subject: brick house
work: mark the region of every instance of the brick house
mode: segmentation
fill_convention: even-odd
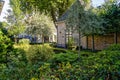
[[[93,44],[93,40],[92,36],[82,36],[81,39],[81,47],[85,49],[93,49],[93,45],[94,47],[94,49],[97,50],[101,50],[106,48],[112,44],[114,44],[116,42],[115,38],[116,38],[114,34],[115,33],[111,33],[111,34],[98,35],[94,35],[94,42]],[[73,38],[75,42],[76,46],[78,46],[78,39],[79,41],[78,36],[79,36],[77,32],[70,32],[68,35],[68,32],[66,30],[66,26],[65,21],[69,13],[68,9],[58,20],[56,23],[57,25],[57,45],[60,47],[66,47],[66,42],[67,44],[68,38],[69,36],[73,37]],[[120,34],[117,34],[117,43],[120,43]]]

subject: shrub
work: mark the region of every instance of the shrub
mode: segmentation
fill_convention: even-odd
[[[103,80],[103,79],[107,80],[105,79],[114,80],[118,80],[120,77],[120,72],[119,74],[120,70],[120,61],[119,63],[120,57],[120,51],[101,51],[103,52],[99,52],[97,57],[94,58],[96,59],[94,59],[96,63],[95,63],[93,68],[94,68],[96,75],[96,77],[94,74],[94,79],[102,79]]]
[[[23,49],[15,48],[17,49],[15,49],[8,53],[12,55],[8,55],[10,56],[8,57],[10,65],[15,65],[13,66],[17,65],[15,66],[21,66],[19,64],[23,62],[27,63],[27,60],[25,52]]]
[[[73,53],[61,53],[59,54],[54,54],[53,59],[52,57],[52,61],[56,63],[69,62],[73,62],[78,59],[78,55]]]
[[[7,68],[5,64],[0,64],[0,80],[14,80],[12,79],[17,80],[17,79],[24,80],[28,80],[34,76],[35,76],[35,77],[39,75],[38,72],[37,68],[38,69],[37,65],[32,65],[28,64],[28,62],[26,58],[25,51],[21,49],[17,49],[19,48],[15,49],[8,53],[12,55],[8,55],[8,63],[6,64],[8,64]]]
[[[4,64],[8,67],[13,66],[22,66],[19,64],[23,62],[26,63],[27,63],[26,54],[25,56],[25,51],[21,49],[13,49],[13,50],[7,53],[7,56],[6,54],[0,57],[2,57],[0,60],[0,63],[3,64]],[[5,57],[3,57],[3,56],[4,56]],[[1,65],[0,64],[0,66],[1,66]]]
[[[25,50],[23,51],[28,51],[28,50],[30,46],[29,44],[14,44],[14,48],[17,48]]]
[[[33,45],[28,49],[27,54],[27,59],[32,63],[36,63],[42,61],[40,62],[45,61],[46,61],[50,59],[51,57],[52,59],[53,52],[52,48],[47,45]]]
[[[40,78],[37,78],[41,80],[43,79],[46,80],[87,80],[84,78],[83,77],[81,73],[81,68],[77,66],[79,66],[80,65],[73,66],[68,62],[66,63],[60,63],[57,67],[57,69],[51,68],[49,63],[46,63],[39,68],[40,72]]]
[[[71,36],[68,40],[67,44],[67,48],[73,50],[71,49],[75,49],[77,47],[73,44],[75,44],[75,42],[73,38]]]
[[[7,63],[8,59],[7,60],[8,56],[8,53],[12,51],[13,49],[13,44],[11,40],[9,39],[11,38],[9,38],[4,34],[3,33],[0,29],[0,63]],[[9,53],[9,55],[10,55],[10,54]]]
[[[53,42],[49,44],[51,45],[49,46],[53,47],[57,47],[57,43],[55,42]]]
[[[29,44],[30,42],[30,40],[28,39],[21,39],[20,41],[19,39],[19,44]]]
[[[3,53],[4,51],[4,53],[11,49],[12,47],[13,49],[13,44],[10,39],[11,38],[9,38],[5,35],[3,34],[1,30],[0,31],[0,52]]]
[[[113,44],[111,45],[107,48],[104,50],[116,51],[116,50],[120,51],[120,44]]]
[[[56,54],[63,53],[67,53],[67,50],[66,49],[58,48],[53,48],[53,50]]]
[[[35,66],[22,63],[18,63],[23,66],[14,67],[14,66],[8,68],[4,68],[0,69],[0,80],[30,80],[34,75],[34,77],[38,77],[39,76],[38,67]],[[14,75],[13,76],[13,74],[14,74]],[[37,78],[37,80],[38,80],[38,79]]]

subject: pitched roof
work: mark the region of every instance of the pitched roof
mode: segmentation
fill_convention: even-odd
[[[67,17],[69,13],[69,10],[68,10],[59,18],[58,18],[57,22],[66,20]]]
[[[72,8],[73,10],[75,3],[78,1],[75,1],[66,11],[63,15],[58,18],[57,22],[66,20],[66,19],[71,11]]]
[[[75,1],[66,11],[62,16],[59,17],[61,18],[58,18],[57,22],[66,20],[66,18],[67,18],[69,14],[71,9],[73,8],[75,3],[77,2]]]
[[[74,6],[75,2],[68,8],[70,9],[67,9],[65,13],[59,18],[58,18],[57,22],[66,20],[66,19],[68,16],[70,12],[70,11]]]

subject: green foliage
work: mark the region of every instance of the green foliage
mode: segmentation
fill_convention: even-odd
[[[10,46],[12,45],[10,40],[6,35],[5,36],[1,30],[0,31],[0,46],[1,50],[0,48],[1,51],[0,52],[7,51],[4,49],[6,49]]]
[[[119,68],[120,64],[119,62],[120,56],[119,58],[120,54],[120,51],[112,51],[106,50],[108,51],[103,51],[96,53],[83,52],[81,57],[81,61],[76,61],[77,56],[78,55],[70,53],[62,54],[64,53],[59,54],[55,54],[55,56],[53,58],[53,62],[49,64],[50,63],[47,63],[43,65],[39,68],[40,70],[40,74],[41,72],[40,76],[43,79],[52,79],[65,80],[69,80],[73,79],[77,80],[81,79],[82,80],[105,80],[103,79],[113,80],[111,79],[118,80],[120,78],[119,74],[120,66]],[[57,64],[54,64],[54,62],[55,60]],[[85,55],[87,54],[87,56],[83,56]],[[37,78],[40,79],[41,79],[41,78]],[[76,57],[74,56],[76,55]]]
[[[120,56],[120,52],[118,48],[116,46],[115,48],[112,46],[113,49],[109,48],[103,51],[97,52],[99,53],[94,53],[85,51],[81,51],[81,57],[79,62],[78,57],[78,55],[73,52],[69,51],[66,50],[66,53],[54,54],[53,53],[52,49],[46,45],[33,45],[29,48],[28,52],[30,53],[25,53],[25,51],[21,49],[15,49],[10,53],[14,55],[12,55],[8,58],[11,62],[8,63],[9,67],[8,69],[4,64],[1,64],[0,67],[0,79],[4,80],[9,79],[26,79],[26,80],[30,79],[43,80],[41,79],[60,80],[74,80],[72,79],[79,80],[102,80],[106,79],[111,80],[117,80],[120,78],[119,74],[120,68],[120,61],[119,63]],[[33,64],[29,64],[28,61],[32,63]],[[41,64],[39,63],[44,62],[44,63]],[[117,46],[119,47],[118,44]],[[117,45],[113,45],[115,46]],[[26,58],[27,56],[27,60]],[[13,75],[14,74],[16,75]]]
[[[16,79],[24,80],[28,80],[32,78],[34,75],[34,77],[38,77],[39,75],[39,71],[35,69],[39,68],[38,67],[34,65],[30,65],[20,62],[19,65],[19,67],[13,67],[15,66],[8,68],[4,68],[0,69],[0,79],[3,80],[8,80],[6,79],[11,80],[13,79],[18,80]],[[14,74],[14,75],[13,76],[13,74]]]
[[[26,57],[25,52],[23,49],[14,49],[10,52],[9,53],[10,55],[8,57],[8,67],[19,67],[20,66],[21,68],[22,64],[26,64],[28,62]]]
[[[107,50],[109,51],[103,51],[96,53],[93,54],[88,56],[89,57],[82,57],[81,68],[84,68],[84,71],[83,69],[82,74],[84,74],[86,78],[87,77],[89,79],[95,80],[98,79],[103,79],[101,80],[106,79],[111,79],[109,80],[113,79],[118,80],[119,78],[119,64],[118,60],[119,62],[119,58],[120,52],[118,51],[111,51]]]
[[[74,44],[74,40],[71,36],[68,40],[68,44],[67,42],[68,46],[73,46]]]
[[[6,79],[10,80],[13,79],[18,80],[16,79],[26,80],[30,79],[34,76],[38,77],[37,76],[39,75],[38,70],[36,70],[38,67],[38,65],[32,65],[28,64],[28,61],[26,57],[25,52],[23,49],[17,49],[19,48],[15,49],[8,53],[11,55],[8,56],[8,60],[7,67],[4,63],[0,64],[0,80],[8,80]]]
[[[95,60],[97,62],[94,66],[94,69],[96,69],[96,78],[94,76],[94,79],[105,79],[105,78],[108,79],[106,78],[117,80],[120,78],[119,74],[120,66],[119,59],[120,59],[119,55],[120,57],[120,51],[103,51],[99,53],[97,54],[99,54],[97,59],[96,57]]]
[[[4,18],[8,21],[6,22],[10,24],[7,25],[7,29],[10,36],[13,36],[13,34],[15,38],[19,35],[17,34],[23,33],[25,31],[25,27],[24,18],[25,16],[20,9],[20,1],[18,0],[10,0],[10,6],[12,9],[13,10],[9,9],[7,10],[8,12],[7,16]]]
[[[26,23],[28,27],[27,28],[26,32],[29,34],[34,35],[38,35],[42,36],[42,40],[45,36],[49,37],[48,36],[52,35],[55,30],[55,26],[54,26],[53,22],[49,16],[44,14],[45,13],[41,13],[37,10],[34,10],[33,13],[32,12],[30,17],[27,18],[29,19],[26,19]]]
[[[11,25],[9,25],[8,30],[8,32],[10,36],[13,35],[14,35],[15,38],[20,34],[24,32],[25,31],[25,27],[23,23],[19,22],[16,22]]]
[[[10,39],[5,35],[3,31],[0,31],[0,59],[2,63],[0,65],[0,80],[14,80],[12,79],[19,80],[17,79],[23,80],[27,80],[31,79],[42,80],[72,80],[119,80],[120,78],[120,46],[119,44],[115,45],[112,45],[103,51],[97,52],[99,53],[85,52],[81,52],[80,60],[78,60],[78,55],[74,52],[56,48],[53,53],[52,48],[46,45],[29,45],[24,43],[27,43],[26,40],[22,40],[19,42],[23,45],[19,44],[14,46],[18,49],[13,49],[13,45]],[[85,6],[88,4],[78,4],[80,3],[76,2],[69,16],[68,21],[69,23],[72,22],[71,24],[68,24],[71,28],[83,31],[83,34],[92,34],[92,32],[96,34],[97,33],[99,28],[96,28],[102,23],[97,23],[102,21],[99,18],[99,16],[105,19],[105,21],[104,26],[106,30],[114,28],[113,29],[111,32],[118,30],[119,30],[119,8],[116,4],[101,6],[106,8],[100,9],[100,13],[98,13],[94,12],[94,8],[89,11]],[[42,11],[41,9],[44,5],[43,11],[44,9],[47,14],[47,9],[49,14],[50,12],[54,17],[54,13],[56,13],[56,8],[58,13],[59,12],[59,10],[67,9],[63,6],[62,7],[56,4],[60,3],[62,6],[65,1],[66,3],[64,4],[65,6],[67,2],[68,4],[67,0],[61,1],[63,0],[56,0],[58,1],[52,0],[43,0],[42,3],[38,4],[38,2],[34,0],[25,0],[13,2],[16,0],[12,0],[13,1],[12,5],[14,5],[13,11],[17,11],[14,13],[15,17],[16,18],[8,19],[11,21],[14,19],[13,24],[15,19],[16,20],[14,25],[11,24],[12,28],[8,28],[8,32],[10,29],[12,34],[17,35],[19,31],[22,29],[18,26],[24,26],[21,21],[21,12],[19,8],[26,10],[26,9],[25,6],[21,7],[19,6],[23,5],[27,5],[26,7],[29,8],[36,6]],[[46,21],[49,18],[43,17],[36,18],[39,17],[35,15],[35,16],[30,17],[32,18],[28,20],[28,23],[34,27],[37,25],[40,25],[37,27],[42,28],[40,27],[41,25],[43,28],[42,21],[47,23],[44,24],[44,26],[51,25]],[[45,28],[44,32],[46,35],[46,32],[51,28]],[[23,4],[17,4],[21,2],[25,3]],[[72,45],[73,41],[72,42],[71,40],[70,45]],[[61,12],[56,14],[62,14],[60,13],[64,11],[60,11]],[[34,28],[35,30],[38,30],[38,28]],[[43,32],[41,31],[37,31],[42,35],[40,32]],[[60,54],[54,54],[54,52],[58,53]],[[90,1],[86,0],[84,0],[88,2]],[[42,19],[42,20],[39,21],[39,19]],[[28,1],[28,3],[25,2]],[[42,4],[45,3],[47,4]],[[60,7],[55,7],[58,6]],[[42,23],[37,23],[40,22]]]
[[[112,51],[120,51],[120,44],[112,44],[112,45],[105,49],[105,50]]]
[[[78,70],[77,66],[78,68],[78,65],[73,67],[69,62],[67,63],[62,63],[58,65],[57,69],[53,69],[55,68],[51,69],[50,66],[50,64],[46,63],[48,64],[45,64],[41,67],[40,68],[41,75],[39,76],[43,78],[41,79],[47,79],[60,80],[69,80],[74,79],[78,80],[79,79],[83,79],[79,77],[81,77],[80,74],[81,69],[79,68]],[[46,71],[44,74],[44,69]]]
[[[21,6],[21,10],[26,13],[27,11],[28,14],[33,11],[32,10],[31,8],[37,8],[39,11],[44,12],[47,14],[51,14],[50,15],[55,23],[56,19],[57,21],[57,18],[61,16],[69,7],[74,1],[75,0],[42,0],[38,1],[34,0],[22,0],[21,2],[20,0]]]
[[[51,78],[47,75],[50,75],[51,69],[50,68],[50,64],[49,63],[45,63],[39,68],[40,74],[40,79],[49,79]]]
[[[74,4],[72,5],[68,11],[68,13],[67,17],[65,21],[66,25],[66,29],[71,31],[71,33],[77,32],[79,35],[78,40],[79,44],[78,42],[79,48],[78,46],[79,50],[79,54],[80,52],[81,40],[80,40],[82,37],[88,35],[86,36],[90,35],[101,34],[105,31],[101,31],[103,30],[102,23],[103,20],[99,16],[94,10],[94,8],[89,6],[90,5],[89,2],[91,0],[81,0],[83,1],[79,0],[76,0]],[[69,47],[74,49],[76,48],[74,47]],[[93,48],[94,50],[94,47]]]
[[[99,14],[104,20],[103,24],[105,33],[118,32],[120,31],[120,26],[119,28],[120,25],[120,21],[119,23],[120,19],[120,14],[119,16],[120,12],[120,5],[118,5],[116,1],[108,1],[97,10],[99,10]]]
[[[26,52],[27,52],[30,46],[29,44],[14,44],[14,48],[22,49]]]
[[[40,62],[44,61],[48,61],[51,57],[52,59],[53,52],[52,48],[46,45],[34,45],[30,47],[29,47],[28,51],[26,55],[27,55],[27,58],[29,62],[34,64],[39,62],[42,61]]]
[[[64,49],[62,48],[53,48],[53,50],[55,54],[64,53],[71,53],[69,52],[73,53],[77,53],[77,51]]]
[[[49,46],[53,47],[57,47],[57,43],[55,42],[53,42],[49,44],[51,45]]]
[[[54,55],[52,59],[52,62],[55,62],[56,64],[64,62],[73,62],[77,60],[78,59],[78,55],[70,52],[69,53],[65,53],[55,54]]]
[[[16,18],[20,17],[18,18],[22,17],[21,18],[23,17],[22,11],[20,9],[21,6],[19,5],[21,5],[19,0],[10,0],[10,6],[11,6],[15,16]]]
[[[101,26],[103,20],[100,18],[94,10],[94,8],[88,7],[87,7],[89,4],[89,0],[88,0],[81,2],[78,0],[70,7],[71,8],[67,11],[69,12],[68,16],[66,20],[67,29],[71,29],[71,30],[79,32],[80,31],[81,33],[79,34],[83,35],[81,34],[86,35],[96,34],[100,34],[102,33],[101,30],[103,28],[102,25]]]
[[[66,55],[63,59],[63,56],[55,57],[57,58],[61,61],[65,63],[57,64],[55,64],[53,68],[53,62],[50,69],[50,67],[48,67],[49,71],[47,74],[51,74],[52,74],[52,77],[57,78],[61,79],[59,80],[77,79],[86,80],[88,79],[93,80],[100,79],[102,80],[107,79],[112,80],[110,79],[118,80],[120,78],[119,74],[120,66],[119,68],[120,64],[119,62],[120,56],[119,58],[120,54],[120,51],[102,51],[98,53],[93,53],[87,54],[90,56],[83,56],[82,55],[81,60],[80,62],[74,61],[70,64],[71,63],[66,63],[66,61],[69,61],[68,57]],[[47,75],[47,78],[52,78],[50,76],[48,77]],[[71,58],[70,60],[75,60],[72,58]],[[70,54],[71,55],[67,54],[70,56],[74,56]],[[62,54],[60,55],[64,55],[66,54]],[[57,63],[59,63],[58,61]],[[66,58],[68,59],[65,59]]]
[[[67,53],[67,50],[65,49],[57,48],[53,48],[53,50],[55,53],[56,54],[63,53]]]
[[[67,44],[67,48],[73,50],[71,49],[75,48],[75,42],[73,38],[71,36],[68,40]]]
[[[8,24],[5,22],[0,22],[0,28],[2,32],[6,35],[8,35],[8,32],[6,28]]]
[[[19,39],[19,44],[29,44],[30,42],[30,40],[28,39],[21,39],[20,41]]]
[[[13,44],[10,39],[11,38],[9,38],[4,34],[3,33],[0,28],[0,62],[4,62],[2,63],[7,62],[8,53],[12,51],[11,50],[13,49]]]

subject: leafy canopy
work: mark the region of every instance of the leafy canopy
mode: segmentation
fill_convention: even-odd
[[[12,9],[10,9],[9,8],[7,17],[5,17],[8,23],[7,27],[8,25],[8,29],[9,35],[13,35],[16,36],[21,33],[23,33],[25,29],[25,25],[24,20],[25,15],[23,15],[22,11],[20,9],[20,3],[19,5],[20,1],[18,0],[10,0],[10,5]]]
[[[71,6],[71,7],[69,11],[69,12],[68,16],[66,20],[67,28],[72,28],[74,30],[80,31],[81,33],[85,35],[92,34],[96,34],[101,33],[100,29],[102,28],[101,23],[102,19],[100,19],[100,18],[97,14],[96,12],[95,14],[94,8],[92,8],[90,7],[90,3],[89,3],[90,1],[88,0],[81,2],[78,0]]]
[[[115,1],[109,1],[107,2],[103,5],[101,6],[99,10],[99,14],[104,20],[104,24],[103,24],[105,32],[107,33],[116,32],[120,32],[120,5]]]
[[[75,0],[20,0],[20,5],[21,3],[20,7],[21,5],[20,9],[24,12],[26,13],[27,11],[28,14],[31,13],[33,8],[37,8],[39,11],[44,12],[47,14],[51,14],[50,15],[55,23],[56,19],[57,21],[57,18],[63,14],[74,1]]]
[[[35,35],[41,35],[48,36],[52,34],[52,33],[55,29],[54,25],[50,17],[44,14],[45,13],[40,13],[39,11],[35,10],[34,10],[30,17],[29,16],[27,20],[26,18],[27,25],[27,29],[26,31],[28,34]]]

